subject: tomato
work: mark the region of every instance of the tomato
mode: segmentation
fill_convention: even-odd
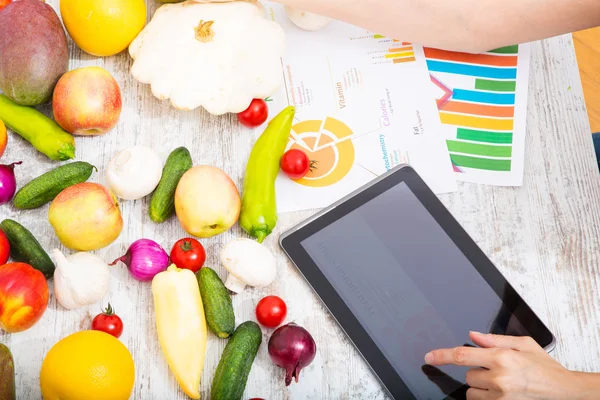
[[[195,239],[191,238],[185,238],[177,241],[173,247],[170,254],[171,262],[175,264],[178,268],[191,270],[195,273],[202,268],[206,259],[206,255],[205,250],[201,243]]]
[[[279,296],[267,296],[260,300],[256,308],[256,316],[259,323],[268,328],[275,328],[281,324],[287,315],[287,307],[284,301]]]
[[[95,317],[92,322],[92,330],[102,331],[111,335],[117,338],[121,336],[123,329],[123,323],[120,317],[114,313],[114,311],[109,302],[107,309],[100,314]]]
[[[9,258],[10,250],[10,245],[8,240],[5,234],[1,229],[0,231],[0,265],[2,265],[6,264]]]
[[[267,104],[264,100],[260,99],[253,99],[251,103],[248,108],[244,111],[237,114],[238,119],[241,124],[247,127],[253,128],[261,125],[267,120],[268,116],[268,108]]]
[[[296,149],[291,149],[285,152],[281,160],[281,168],[284,173],[291,179],[295,180],[299,179],[303,177],[312,169],[314,162],[310,162],[308,156],[303,151]]]

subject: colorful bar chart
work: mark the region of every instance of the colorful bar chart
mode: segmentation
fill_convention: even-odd
[[[351,37],[350,40],[363,40],[367,39],[374,40],[374,49],[367,52],[373,64],[398,64],[416,61],[413,47],[411,43],[389,38],[379,34],[371,34],[358,37]]]
[[[390,63],[390,62],[395,64],[415,61],[415,56],[413,48],[410,43],[401,42],[401,47],[396,47],[379,50],[370,52],[372,59],[374,64]]]
[[[447,146],[455,171],[467,174],[474,170],[494,172],[510,172],[512,168],[513,146],[515,127],[515,106],[517,98],[517,80],[519,47],[514,45],[480,54],[458,53],[429,48],[425,48],[424,52],[432,81],[444,93],[437,99],[440,119],[443,125],[448,126]]]

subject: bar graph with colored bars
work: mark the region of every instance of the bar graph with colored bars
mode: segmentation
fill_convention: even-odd
[[[350,40],[375,40],[377,44],[377,48],[366,52],[371,59],[373,64],[398,64],[415,61],[415,55],[412,44],[408,42],[403,42],[399,40],[391,39],[379,34],[374,34],[368,33],[364,35],[350,38]]]
[[[462,168],[467,168],[491,171],[511,171],[511,159],[513,152],[513,141],[518,54],[518,46],[509,46],[478,55],[451,52],[425,48],[424,51],[432,81],[447,94],[437,100],[441,123],[456,127],[456,137],[446,141],[452,162],[457,172],[464,172]],[[452,88],[450,82],[470,83],[467,88]]]
[[[391,42],[387,41],[382,43],[389,43],[386,49],[376,50],[369,52],[373,60],[373,64],[383,64],[390,63],[397,64],[415,61],[415,54],[411,43],[392,39]],[[375,39],[388,39],[381,35],[376,34],[372,36]]]
[[[368,51],[374,64],[400,64],[415,61],[415,53],[411,43],[393,39],[389,39],[381,35],[376,34],[372,37],[385,45],[383,49]]]

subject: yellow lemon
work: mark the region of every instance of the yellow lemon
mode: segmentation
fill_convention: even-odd
[[[128,400],[133,389],[135,373],[132,356],[124,344],[114,337],[104,332],[88,330],[75,333],[62,339],[52,347],[43,360],[40,376],[41,393],[44,400]]]
[[[146,22],[146,6],[144,0],[60,0],[60,10],[63,22],[69,34],[77,46],[87,53],[97,56],[110,56],[125,50],[143,28]]]

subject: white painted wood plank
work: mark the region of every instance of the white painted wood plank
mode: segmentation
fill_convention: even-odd
[[[600,372],[600,279],[598,275],[600,260],[600,185],[570,35],[534,44],[530,88],[525,185],[521,188],[501,188],[461,183],[459,193],[440,197],[515,287],[550,326],[559,338],[555,357],[569,368]],[[263,295],[278,294],[288,302],[288,319],[307,327],[314,335],[318,348],[316,360],[300,375],[300,383],[285,387],[282,370],[271,363],[265,348],[271,330],[264,330],[264,340],[249,379],[245,396],[270,399],[384,399],[385,395],[365,364],[301,277],[277,247],[278,234],[311,214],[305,212],[281,215],[277,231],[265,241],[278,257],[279,273],[277,281],[269,289],[249,289],[233,298],[237,322],[254,318],[254,306]],[[126,52],[103,60],[84,54],[70,42],[71,68],[90,65],[103,66],[116,78],[122,88],[124,108],[118,128],[103,137],[77,138],[77,158],[95,164],[100,170],[91,177],[92,182],[104,183],[104,168],[118,150],[134,144],[145,144],[162,151],[164,157],[174,148],[184,144],[191,150],[195,164],[210,164],[224,169],[241,188],[244,165],[255,136],[240,127],[233,116],[213,117],[202,111],[183,112],[153,98],[148,87],[138,83],[129,75],[130,59]],[[150,284],[133,281],[124,266],[112,269],[111,291],[105,300],[111,302],[126,323],[121,339],[132,352],[137,367],[133,399],[186,399],[169,371],[156,339]],[[70,333],[89,328],[91,319],[99,310],[99,305],[75,311],[68,311],[59,306],[52,295],[48,310],[41,321],[29,331],[11,335],[0,333],[0,342],[8,344],[15,356],[19,399],[40,399],[39,372],[43,357],[54,343]],[[173,242],[185,234],[175,219],[156,226],[147,217],[148,200],[121,203],[125,227],[117,242],[96,253],[109,262],[122,254],[131,242],[142,237],[152,238],[169,250]],[[25,160],[17,172],[19,186],[57,164],[34,152],[26,142],[11,133],[8,151],[2,162]],[[29,228],[48,250],[57,247],[63,250],[47,220],[47,206],[35,211],[19,212],[10,206],[2,206],[0,216],[15,218]],[[211,380],[225,342],[210,335],[202,386],[203,399],[208,397]],[[243,233],[236,226],[232,231],[203,242],[208,252],[207,266],[214,267],[223,279],[226,271],[218,263],[218,251],[230,239]],[[157,4],[149,1],[148,18]],[[49,0],[49,4],[58,9],[58,0]]]

